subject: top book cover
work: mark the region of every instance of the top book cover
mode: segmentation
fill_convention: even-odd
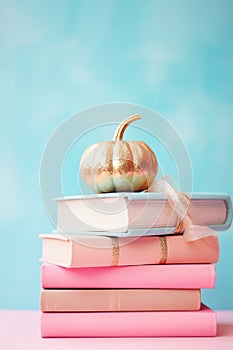
[[[98,232],[104,234],[108,231],[110,236],[140,236],[147,230],[147,235],[160,235],[174,233],[178,219],[176,214],[164,196],[158,193],[152,192],[131,192],[121,193],[117,193],[99,194],[59,198],[56,200],[58,208],[57,215],[57,231],[69,234],[73,234],[83,232],[89,233]],[[225,194],[215,194],[195,193],[190,196],[190,203],[187,209],[194,225],[199,225],[208,226],[218,231],[226,230],[230,227],[232,220],[232,205],[230,197]]]

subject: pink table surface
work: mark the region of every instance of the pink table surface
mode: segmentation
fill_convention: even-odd
[[[41,339],[40,334],[40,311],[28,311],[0,310],[0,350],[17,350],[21,349],[26,350],[70,350],[74,349],[85,350],[106,350],[124,349],[131,350],[139,349],[148,350],[157,349],[161,350],[176,349],[183,350],[210,349],[233,350],[233,311],[217,311],[218,329],[217,338],[79,338]]]

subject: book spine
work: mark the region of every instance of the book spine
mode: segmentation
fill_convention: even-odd
[[[194,264],[160,265],[127,266],[109,267],[72,268],[68,269],[60,266],[50,264],[43,264],[41,270],[41,279],[43,288],[116,288],[166,288],[189,289],[214,288],[216,279],[215,265],[211,264]]]
[[[200,309],[200,290],[173,289],[71,289],[73,290],[52,289],[50,290],[43,290],[41,293],[41,311],[46,312],[107,312],[112,311],[116,312],[121,311],[173,311],[184,310],[188,311]]]
[[[150,312],[115,312],[75,313],[41,313],[41,336],[45,338],[48,337],[164,337],[207,337],[216,336],[216,320],[215,313],[209,309],[203,309],[200,311],[192,311],[164,312],[160,311]]]

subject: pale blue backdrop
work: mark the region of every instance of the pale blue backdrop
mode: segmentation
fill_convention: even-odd
[[[72,114],[93,105],[117,101],[130,102],[143,105],[159,112],[175,127],[185,143],[191,157],[194,174],[194,190],[206,192],[227,192],[233,196],[232,174],[233,122],[233,1],[229,0],[188,0],[145,0],[141,1],[119,0],[98,1],[58,0],[0,0],[0,89],[1,143],[0,184],[1,194],[0,209],[1,223],[0,276],[1,280],[0,295],[0,308],[34,309],[39,307],[40,277],[40,266],[38,262],[41,250],[38,234],[51,231],[53,227],[45,213],[40,197],[39,180],[40,161],[45,147],[54,130]],[[217,267],[217,284],[215,290],[203,291],[203,300],[214,309],[233,309],[233,228],[220,235],[221,256]],[[99,135],[103,141],[111,136],[107,131]]]

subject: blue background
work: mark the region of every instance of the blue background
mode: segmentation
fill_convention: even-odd
[[[40,276],[40,266],[38,262],[41,251],[41,244],[38,238],[39,233],[50,232],[53,228],[44,210],[40,196],[39,179],[40,161],[45,147],[54,130],[72,114],[93,105],[117,101],[130,102],[146,106],[159,112],[176,128],[187,148],[191,157],[194,175],[193,190],[200,192],[226,192],[233,196],[232,176],[233,122],[233,4],[232,0],[206,1],[159,0],[129,1],[118,0],[112,1],[42,0],[38,1],[16,0],[0,0],[0,42],[1,138],[0,189],[1,193],[0,210],[1,222],[0,307],[26,309],[39,308]],[[221,255],[217,268],[217,284],[214,290],[202,291],[203,300],[214,309],[233,309],[233,229],[220,234]],[[111,138],[107,130],[100,135],[102,141]]]

